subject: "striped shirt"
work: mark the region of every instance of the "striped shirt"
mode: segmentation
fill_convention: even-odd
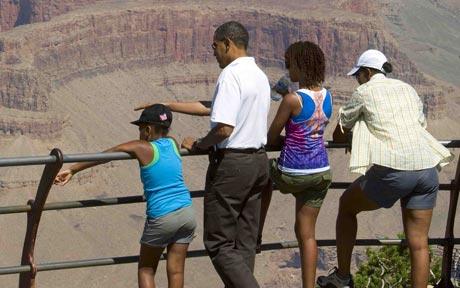
[[[339,119],[341,127],[353,129],[352,150],[350,162],[350,172],[364,174],[374,164],[401,170],[420,170],[435,167],[439,169],[453,160],[454,156],[448,149],[443,146],[430,134],[426,130],[426,121],[423,111],[423,105],[418,95],[413,87],[399,80],[387,78],[381,73],[375,75],[366,83],[357,88],[348,102],[339,111]]]

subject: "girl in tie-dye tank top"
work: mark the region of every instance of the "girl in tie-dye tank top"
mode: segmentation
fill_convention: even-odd
[[[295,230],[299,245],[301,258],[303,287],[314,287],[317,257],[317,247],[315,237],[315,224],[321,206],[331,182],[331,177],[327,152],[324,143],[323,135],[332,113],[332,100],[330,92],[322,87],[325,73],[325,57],[319,46],[311,42],[305,41],[290,45],[285,54],[285,64],[292,82],[299,82],[299,90],[284,95],[275,117],[268,132],[268,145],[281,146],[280,158],[271,160],[271,179],[282,193],[291,194],[296,197],[295,220]],[[260,245],[263,225],[271,197],[272,187],[270,183],[262,197],[261,222],[259,236]],[[284,127],[286,136],[280,135]]]
[[[291,116],[285,125],[285,141],[278,161],[277,166],[280,171],[294,175],[307,175],[322,172],[329,170],[329,165],[327,153],[324,143],[323,134],[332,112],[332,106],[331,95],[329,91],[323,88],[319,91],[314,91],[307,89],[299,89],[295,93],[301,109],[300,114]]]

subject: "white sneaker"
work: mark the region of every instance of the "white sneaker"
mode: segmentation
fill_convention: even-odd
[[[337,272],[339,268],[335,267],[330,271],[330,272],[328,276],[322,276],[318,277],[317,282],[317,283],[320,287],[329,288],[354,288],[354,284],[351,275],[350,275],[348,279],[345,280],[338,276]]]

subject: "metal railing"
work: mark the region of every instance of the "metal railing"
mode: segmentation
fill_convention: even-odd
[[[144,202],[143,196],[133,196],[48,203],[46,201],[54,179],[64,163],[91,161],[123,160],[134,159],[129,154],[120,152],[114,153],[100,153],[65,155],[58,149],[53,149],[48,156],[0,158],[0,167],[39,165],[45,165],[37,190],[35,199],[28,201],[27,205],[0,207],[0,214],[27,213],[27,228],[22,252],[21,265],[8,267],[0,267],[0,275],[20,273],[19,284],[20,288],[36,287],[35,277],[38,271],[43,271],[114,265],[138,262],[138,255],[128,256],[45,263],[35,263],[34,254],[38,228],[43,211],[70,209]],[[440,185],[440,190],[450,190],[449,208],[445,234],[445,238],[429,238],[429,245],[443,245],[443,255],[441,281],[435,287],[454,287],[451,281],[453,253],[454,245],[460,245],[460,238],[454,238],[454,225],[460,185],[460,159],[459,159],[454,178],[450,183]],[[356,239],[356,246],[406,245],[406,241],[399,239]],[[261,250],[265,251],[299,247],[297,241],[284,241],[280,242],[262,244]],[[460,139],[450,141],[439,141],[445,146],[451,148],[460,148]],[[331,239],[317,240],[318,246],[336,246],[336,240]],[[187,253],[187,257],[201,257],[207,255],[205,250],[194,250]],[[349,182],[332,182],[330,189],[344,189],[348,187]],[[326,148],[347,148],[348,144],[326,143]],[[192,198],[204,196],[204,190],[191,191]],[[181,156],[205,155],[203,154],[191,154],[186,151],[181,151]]]

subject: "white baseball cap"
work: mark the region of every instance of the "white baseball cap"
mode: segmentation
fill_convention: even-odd
[[[383,53],[379,51],[374,49],[370,49],[361,54],[356,64],[351,71],[347,73],[348,76],[353,75],[358,71],[360,67],[366,67],[375,69],[384,72],[382,73],[386,73],[384,69],[382,68],[383,64],[387,62],[388,61],[386,57]]]

